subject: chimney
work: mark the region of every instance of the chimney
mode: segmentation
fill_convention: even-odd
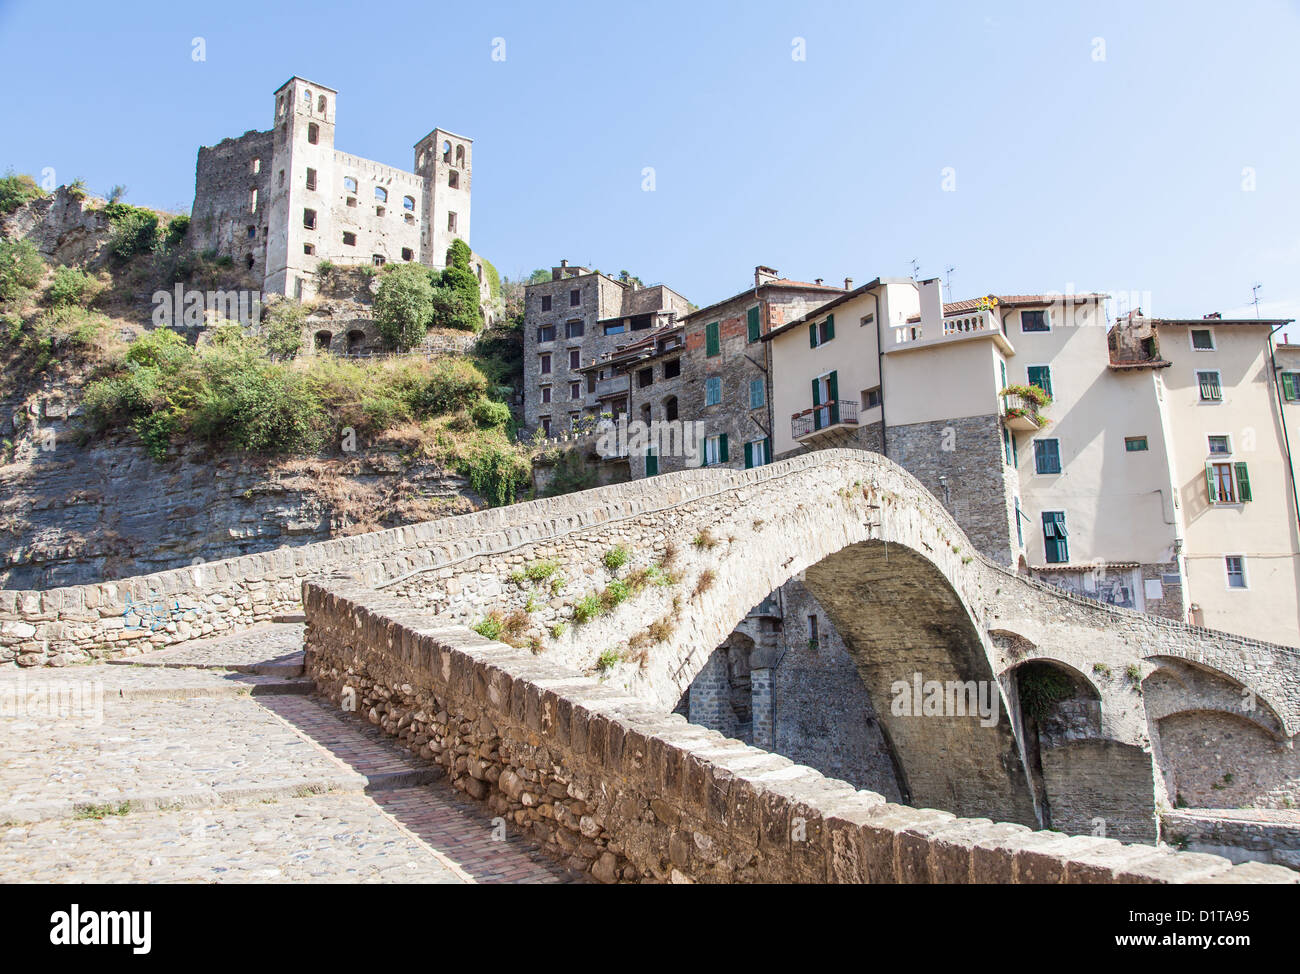
[[[919,282],[919,298],[922,334],[922,338],[935,338],[941,336],[942,330],[943,304],[939,278],[933,278]]]
[[[756,287],[777,279],[778,275],[776,269],[760,265],[755,267],[754,276],[754,283]]]
[[[1203,319],[1210,320],[1220,320],[1222,316],[1220,312],[1213,312],[1203,316]]]
[[[851,291],[853,286],[853,279],[845,277],[844,282],[844,291]]]
[[[823,279],[821,278],[815,278],[815,284],[820,287],[823,283]]]
[[[568,265],[567,259],[562,259],[560,262],[560,267],[563,268],[567,267]]]

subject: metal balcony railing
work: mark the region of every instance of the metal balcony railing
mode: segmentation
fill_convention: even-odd
[[[859,403],[849,400],[840,400],[810,408],[792,416],[792,437],[798,440],[830,428],[848,425],[857,426]]]

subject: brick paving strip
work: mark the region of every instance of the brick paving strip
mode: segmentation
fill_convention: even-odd
[[[563,883],[583,880],[515,834],[502,838],[489,813],[445,784],[443,770],[394,745],[372,726],[313,697],[302,673],[300,624],[277,624],[230,636],[187,643],[119,663],[0,673],[0,877],[3,882],[276,882]]]

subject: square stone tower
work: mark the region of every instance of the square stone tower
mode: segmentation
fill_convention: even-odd
[[[440,129],[436,129],[415,145],[415,173],[425,180],[422,245],[421,262],[436,268],[444,268],[446,251],[454,239],[470,240],[470,201],[472,174],[472,139]]]
[[[333,248],[332,196],[335,183],[335,127],[337,91],[294,76],[276,91],[273,148],[267,220],[266,290],[301,298],[313,280],[316,266]]]

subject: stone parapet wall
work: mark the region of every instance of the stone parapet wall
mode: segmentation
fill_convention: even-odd
[[[1189,851],[1221,855],[1235,862],[1259,862],[1276,864],[1300,871],[1300,827],[1293,821],[1270,820],[1265,813],[1252,815],[1249,810],[1234,810],[1221,816],[1198,809],[1190,810],[1175,809],[1162,814],[1162,831],[1170,844]]]
[[[446,767],[450,781],[548,849],[604,882],[750,882],[921,883],[1296,882],[1300,877],[1283,868],[1255,863],[1233,866],[1225,858],[1130,845],[1098,837],[1075,837],[888,803],[881,797],[658,711],[608,686],[460,628],[441,628],[439,619],[349,581],[336,579],[304,586],[308,672],[324,695],[363,714],[417,753]]]

